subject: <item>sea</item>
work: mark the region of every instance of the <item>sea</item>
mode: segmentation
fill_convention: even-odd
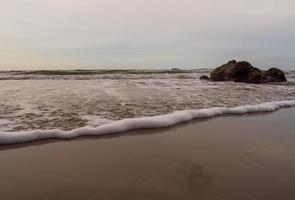
[[[18,71],[10,71],[0,72],[0,143],[4,144],[30,141],[34,140],[52,138],[71,138],[83,135],[93,135],[117,133],[132,129],[167,127],[197,118],[206,118],[226,114],[239,114],[253,112],[273,111],[283,107],[295,106],[295,71],[286,71],[286,77],[289,81],[285,83],[257,84],[249,84],[233,82],[215,82],[199,79],[203,75],[209,75],[211,69],[197,69],[186,71],[169,70],[166,72],[154,70],[150,71],[126,71],[122,70],[100,73],[53,73]]]

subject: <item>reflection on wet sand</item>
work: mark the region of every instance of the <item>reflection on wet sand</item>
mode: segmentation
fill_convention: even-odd
[[[264,115],[253,115],[237,117],[226,117],[197,121],[166,129],[146,130],[135,130],[119,136],[95,137],[87,137],[66,141],[59,141],[55,140],[35,142],[21,145],[2,146],[0,153],[0,199],[7,199],[20,200],[27,199],[50,200],[78,200],[82,199],[93,200],[101,199],[114,200],[167,200],[260,200],[292,200],[295,196],[295,163],[294,159],[295,145],[294,124],[295,108],[281,110],[272,114]]]
[[[186,183],[186,191],[189,193],[201,193],[210,185],[212,181],[212,177],[209,173],[204,170],[202,166],[195,163],[196,162],[188,161],[184,161],[179,167],[178,171],[183,173]]]

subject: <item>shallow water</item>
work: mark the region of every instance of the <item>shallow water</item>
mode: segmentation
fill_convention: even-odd
[[[65,75],[61,76],[39,75],[16,75],[9,73],[1,73],[0,102],[0,131],[19,131],[41,129],[54,129],[56,128],[66,130],[87,126],[95,127],[121,119],[148,116],[152,116],[170,113],[177,110],[184,110],[223,106],[231,107],[249,104],[256,104],[268,101],[291,100],[295,100],[295,86],[293,77],[295,73],[289,73],[287,76],[290,82],[286,84],[264,85],[258,85],[228,82],[211,82],[198,80],[200,76],[207,73],[205,70],[200,72],[180,74],[120,74],[98,75]]]

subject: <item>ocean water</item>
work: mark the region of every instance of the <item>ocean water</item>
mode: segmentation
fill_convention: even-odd
[[[5,72],[0,73],[0,143],[13,143],[13,141],[27,141],[38,139],[56,137],[71,138],[79,135],[118,132],[131,129],[143,128],[164,127],[199,117],[209,117],[222,114],[268,111],[272,111],[284,106],[293,106],[295,99],[295,72],[287,72],[288,83],[258,85],[230,82],[214,82],[199,80],[199,76],[210,73],[206,69],[190,73],[183,73],[167,74],[163,73],[141,74],[128,74],[122,73],[87,75],[42,75]],[[126,125],[125,121],[130,118],[134,119],[130,125]],[[152,121],[147,126],[143,121]],[[21,139],[26,134],[28,139]],[[118,125],[113,126],[114,122]],[[245,106],[252,105],[252,107]]]

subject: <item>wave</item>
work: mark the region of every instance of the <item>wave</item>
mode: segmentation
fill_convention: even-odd
[[[285,107],[291,107],[295,106],[295,100],[288,100],[284,101],[269,102],[253,105],[247,105],[229,108],[227,107],[216,107],[208,108],[197,110],[188,110],[178,111],[168,114],[150,117],[133,118],[120,120],[115,122],[104,125],[94,128],[84,127],[68,131],[60,130],[61,129],[45,130],[22,131],[16,132],[0,132],[0,144],[11,144],[27,142],[46,139],[69,139],[81,136],[94,136],[121,133],[129,130],[142,129],[163,128],[168,127],[194,119],[211,118],[217,116],[230,114],[231,115],[250,113],[265,112],[272,112]]]

